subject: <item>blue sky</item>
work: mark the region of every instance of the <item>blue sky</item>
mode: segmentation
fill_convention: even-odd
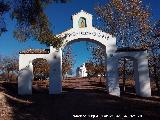
[[[58,3],[59,4],[54,3],[54,4],[48,6],[45,11],[48,16],[50,21],[52,24],[52,29],[55,34],[61,33],[67,29],[72,27],[71,15],[72,15],[78,12],[83,9],[84,10],[94,15],[94,19],[93,23],[96,24],[96,17],[95,13],[94,8],[97,4],[102,4],[102,5],[108,1],[109,0],[71,0],[71,2],[66,4],[62,4]],[[27,42],[21,43],[19,42],[14,38],[12,33],[15,25],[15,22],[10,20],[8,16],[10,15],[6,15],[5,19],[7,22],[7,26],[8,32],[5,33],[0,36],[0,55],[4,56],[17,55],[19,51],[29,48],[46,48],[46,46],[44,45],[38,44],[40,43],[35,40],[28,40]],[[72,45],[73,47],[74,53],[79,53],[80,49],[84,48],[82,52],[81,50],[80,56],[77,55],[76,59],[76,63],[75,67],[78,66],[88,59],[88,56],[87,51],[85,48],[86,46],[84,42],[79,44],[76,43]],[[160,0],[144,0],[144,4],[146,4],[150,6],[151,11],[153,15],[153,20],[160,19]]]

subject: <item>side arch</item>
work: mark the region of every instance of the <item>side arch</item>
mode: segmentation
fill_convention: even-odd
[[[49,88],[49,93],[52,94],[58,94],[62,92],[62,87],[61,82],[62,78],[61,69],[61,58],[62,52],[61,54],[61,49],[58,50],[54,49],[51,45],[50,49],[50,53],[48,54],[20,54],[19,57],[19,70],[21,74],[19,78],[18,76],[18,94],[23,95],[32,94],[32,90],[31,88],[32,84],[31,84],[33,77],[33,68],[32,61],[35,59],[39,58],[46,59],[48,62],[50,66],[50,72],[49,79],[50,77]],[[23,69],[27,69],[32,77],[24,78],[25,76],[25,71],[23,71]]]
[[[19,72],[20,70],[18,77],[18,93],[22,95],[26,94],[30,94],[28,95],[32,94],[32,82],[34,77],[33,70],[33,64],[32,64],[34,60],[39,59],[45,59],[48,63],[47,58],[48,56],[45,54],[20,54],[19,57]]]
[[[62,33],[57,35],[57,37],[59,37],[63,38],[63,42],[62,47],[63,49],[65,45],[69,42],[70,42],[80,39],[87,39],[92,41],[95,42],[95,41],[100,43],[104,45],[105,47],[106,45],[106,49],[107,53],[114,53],[117,49],[116,42],[116,38],[113,36],[109,34],[97,29],[98,28],[93,27],[91,28],[85,27],[87,28],[72,28]]]
[[[123,58],[121,57],[126,57],[130,58],[134,60],[135,80],[136,84],[136,94],[140,96],[146,97],[150,97],[151,95],[150,79],[149,76],[148,61],[148,57],[147,59],[148,54],[147,51],[141,51],[135,52],[137,51],[134,51],[130,52],[117,52],[112,54],[108,54],[107,57],[107,70],[109,85],[108,84],[109,89],[109,93],[113,95],[120,96],[120,92],[118,80],[119,80],[118,75],[118,67],[117,69],[118,63],[118,59]]]

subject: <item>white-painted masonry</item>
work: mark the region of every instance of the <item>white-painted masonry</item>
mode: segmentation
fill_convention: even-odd
[[[50,47],[50,53],[46,54],[21,54],[20,52],[19,59],[19,69],[21,74],[19,75],[18,80],[18,93],[22,95],[28,94],[32,94],[32,90],[33,68],[32,61],[37,58],[42,58],[47,60],[50,65],[50,78],[49,93],[52,94],[60,94],[62,91],[62,51],[67,44],[74,42],[80,41],[85,39],[86,40],[98,43],[99,44],[106,50],[106,67],[107,65],[106,87],[108,90],[109,94],[113,95],[120,96],[119,80],[118,75],[118,60],[122,57],[131,58],[134,62],[135,77],[136,85],[136,91],[137,95],[143,96],[146,97],[150,97],[151,95],[150,81],[148,67],[148,61],[147,57],[148,55],[147,51],[139,51],[121,52],[117,52],[116,42],[116,38],[113,36],[100,30],[99,30],[92,25],[92,15],[82,10],[80,12],[72,16],[73,23],[73,27],[62,33],[57,35],[57,36],[65,38],[62,47],[57,50],[51,46]],[[26,79],[24,74],[23,76],[23,70],[25,71],[26,69],[30,71],[31,72],[27,72],[27,76],[29,73],[31,77],[27,77]]]

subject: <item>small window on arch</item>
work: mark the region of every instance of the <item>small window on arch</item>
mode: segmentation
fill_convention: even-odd
[[[82,17],[81,16],[78,22],[79,26],[79,28],[83,28],[87,27],[86,20],[86,18]]]

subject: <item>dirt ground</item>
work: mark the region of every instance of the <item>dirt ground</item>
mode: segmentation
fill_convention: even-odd
[[[4,83],[0,83],[0,120],[160,120],[160,98],[155,96],[150,98],[145,98],[137,96],[130,94],[124,94],[120,97],[117,97],[109,95],[104,91],[89,89],[91,90],[80,89],[64,88],[62,94],[58,95],[49,95],[47,89],[43,88],[33,87],[33,95],[29,96],[19,96],[17,93],[17,83],[8,83],[2,82]]]

